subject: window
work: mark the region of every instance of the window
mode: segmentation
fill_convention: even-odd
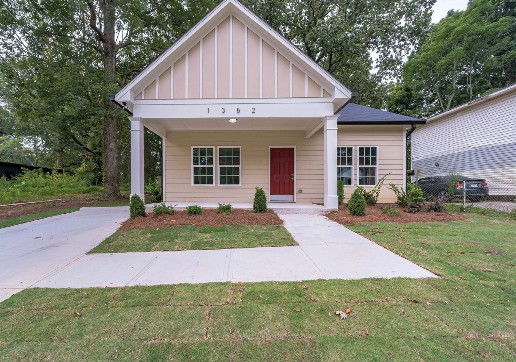
[[[218,164],[219,168],[219,185],[240,185],[241,171],[241,156],[241,151],[240,147],[218,147],[218,153],[219,160]]]
[[[214,147],[192,147],[193,177],[193,185],[214,185]]]
[[[353,147],[337,147],[337,174],[338,180],[343,181],[345,185],[353,185]]]
[[[377,184],[378,170],[378,147],[358,147],[358,184],[364,186],[374,186]]]

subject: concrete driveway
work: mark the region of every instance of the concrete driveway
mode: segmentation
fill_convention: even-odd
[[[187,283],[228,282],[293,281],[324,279],[348,279],[405,277],[416,278],[436,277],[432,273],[393,253],[319,214],[294,210],[286,212],[278,211],[278,215],[284,220],[285,226],[300,246],[255,248],[249,249],[202,250],[170,252],[153,252],[85,255],[85,254],[117,229],[119,223],[128,217],[128,208],[90,208],[77,212],[0,230],[0,288],[4,294],[4,299],[20,289],[31,287],[64,288],[109,287]]]
[[[128,207],[116,207],[112,208],[83,208],[79,211],[2,229],[0,229],[0,301],[25,288],[30,287],[80,258],[88,251],[117,230],[120,223],[129,217]]]

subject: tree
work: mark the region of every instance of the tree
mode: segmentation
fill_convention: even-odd
[[[246,4],[267,22],[348,87],[359,94],[358,102],[366,105],[382,107],[386,90],[384,86],[389,80],[402,79],[402,68],[405,58],[414,51],[425,37],[430,27],[431,9],[436,0],[404,0],[398,1],[380,0],[376,1],[360,0],[247,0]]]
[[[403,84],[394,87],[389,100],[389,110],[402,110],[407,114],[428,116],[436,112],[442,112],[474,99],[479,96],[516,82],[516,9],[514,1],[488,0],[472,0],[464,12],[450,12],[447,17],[433,27],[428,37],[421,47],[409,60],[405,66]]]

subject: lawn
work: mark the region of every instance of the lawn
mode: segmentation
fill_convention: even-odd
[[[183,225],[183,226],[159,228],[149,228],[133,230],[120,230],[105,240],[90,252],[93,253],[147,252],[154,251],[199,250],[237,248],[244,248],[297,245],[286,229],[282,226],[274,225],[270,226],[250,225],[216,226],[199,226]]]
[[[80,210],[78,207],[73,207],[71,208],[67,208],[55,210],[51,210],[32,214],[22,216],[13,218],[5,219],[0,219],[0,229],[12,226],[29,222],[55,216],[73,212]]]
[[[467,221],[404,224],[376,223],[355,225],[351,227],[390,249],[441,275],[441,279],[407,279],[270,283],[214,284],[92,289],[35,289],[23,291],[0,305],[0,357],[9,360],[118,360],[277,361],[435,360],[439,361],[462,360],[514,360],[516,349],[516,279],[514,274],[516,255],[516,224],[506,217],[472,214]],[[352,308],[348,318],[341,321],[334,311]]]

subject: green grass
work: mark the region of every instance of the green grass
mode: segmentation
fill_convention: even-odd
[[[366,360],[385,361],[474,361],[479,360],[506,361],[515,359],[516,333],[515,222],[506,218],[472,214],[470,220],[448,223],[390,224],[384,223],[353,225],[353,229],[371,238],[380,244],[442,275],[440,279],[343,280],[279,283],[210,284],[120,288],[68,289],[32,289],[23,291],[0,305],[0,358],[7,360],[101,360],[250,361],[357,361]],[[341,321],[334,313],[347,307],[353,308],[347,319]]]
[[[148,252],[153,251],[198,250],[236,248],[247,248],[271,246],[287,246],[296,244],[286,229],[280,226],[237,225],[239,226],[180,226],[168,228],[149,228],[137,230],[126,230],[118,231],[93,249],[90,253]]]
[[[67,208],[36,213],[19,217],[7,219],[0,219],[0,229],[12,226],[29,222],[46,218],[63,214],[74,212],[80,209],[76,207],[74,208]]]

